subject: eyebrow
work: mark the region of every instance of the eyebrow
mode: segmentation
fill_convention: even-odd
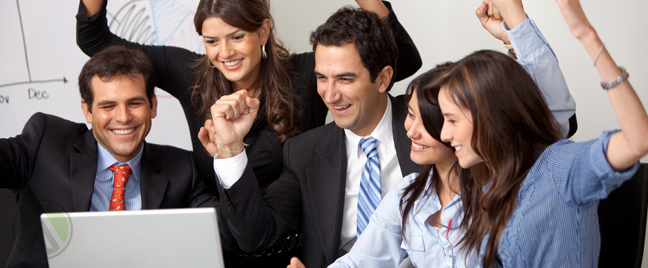
[[[107,105],[117,103],[117,101],[107,100],[105,100],[98,103],[96,104],[99,106]],[[141,96],[136,96],[138,97],[134,97],[127,100],[128,102],[133,101],[144,101],[145,99],[145,98]]]
[[[229,37],[238,33],[242,31],[241,29],[236,29],[236,30],[226,35],[228,37]],[[203,38],[218,39],[215,37],[205,35],[203,35]]]

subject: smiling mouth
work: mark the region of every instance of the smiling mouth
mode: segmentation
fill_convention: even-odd
[[[235,66],[236,65],[242,61],[244,59],[238,59],[240,60],[230,61],[223,61],[223,64],[229,67]]]
[[[455,150],[455,152],[457,151],[461,151],[459,150],[463,149],[463,145],[459,145],[457,146],[453,146]]]
[[[415,148],[420,150],[430,148],[430,146],[428,146],[416,143],[412,141],[412,146]]]
[[[342,110],[346,109],[352,105],[350,103],[349,105],[341,106],[331,106],[335,109],[338,110]]]
[[[111,131],[119,135],[126,135],[130,134],[134,132],[136,128],[132,128],[128,129],[114,129]]]

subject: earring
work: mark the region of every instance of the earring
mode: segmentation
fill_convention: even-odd
[[[262,48],[262,55],[263,59],[267,59],[267,54],[265,49],[265,45],[263,45]]]
[[[208,66],[212,68],[213,69],[214,69],[217,67],[214,65],[213,64],[209,58],[207,58],[208,64]]]

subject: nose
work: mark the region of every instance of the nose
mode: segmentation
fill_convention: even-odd
[[[418,125],[417,120],[413,120],[408,117],[407,117],[404,124],[405,128],[407,131],[407,137],[413,140],[414,139],[416,139],[420,137],[420,133],[418,130]]]
[[[234,50],[229,42],[222,42],[221,45],[220,54],[220,58],[225,59],[229,58],[230,57],[235,54],[234,51]]]
[[[444,122],[440,135],[440,137],[443,142],[447,142],[451,143],[452,141],[453,136],[451,131],[450,128],[447,123]]]
[[[121,123],[125,123],[129,122],[132,118],[132,115],[130,109],[125,105],[121,106],[119,106],[115,109],[114,120]]]
[[[337,102],[340,98],[341,96],[338,91],[334,81],[330,81],[333,79],[330,80],[324,84],[320,84],[320,88],[321,86],[323,92],[322,97],[325,103],[329,103],[329,104]]]

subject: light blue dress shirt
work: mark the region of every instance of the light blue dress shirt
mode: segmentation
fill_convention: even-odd
[[[508,221],[499,244],[498,255],[503,267],[597,267],[600,248],[600,237],[597,211],[599,200],[605,198],[625,181],[631,178],[639,167],[639,162],[622,172],[615,172],[608,163],[606,157],[607,146],[610,138],[615,131],[606,131],[598,139],[577,143],[567,140],[560,141],[547,148],[540,156],[521,185],[516,208]],[[488,236],[483,239],[480,257],[484,251]]]
[[[140,189],[141,159],[143,151],[143,146],[135,157],[124,163],[118,161],[103,147],[97,143],[98,151],[97,171],[94,186],[94,191],[92,195],[91,202],[90,211],[108,211],[109,204],[109,200],[112,194],[113,186],[113,180],[114,176],[112,170],[108,169],[113,164],[121,165],[126,164],[131,167],[132,172],[126,185],[124,200],[126,210],[141,210],[142,206]]]
[[[419,173],[414,173],[407,176],[397,183],[393,187],[381,202],[379,206],[372,216],[370,223],[349,253],[336,260],[330,267],[397,267],[403,258],[409,255],[410,260],[415,267],[443,267],[444,254],[437,237],[437,230],[426,222],[427,218],[441,209],[441,205],[435,191],[428,186],[425,194],[419,197],[408,216],[405,241],[401,233],[402,227],[401,221],[402,217],[399,205],[404,189],[411,184]],[[441,221],[445,227],[452,217],[448,239],[453,246],[453,250],[456,260],[456,267],[475,267],[477,254],[466,256],[464,251],[456,245],[462,234],[458,228],[463,216],[463,208],[460,196],[456,195],[444,209],[441,213]]]

